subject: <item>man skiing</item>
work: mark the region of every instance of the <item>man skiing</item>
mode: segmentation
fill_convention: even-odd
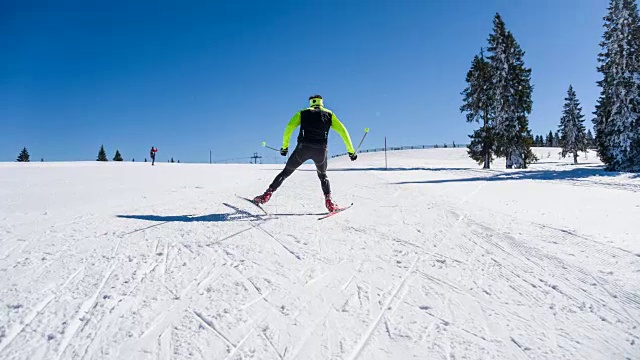
[[[351,162],[357,159],[348,131],[338,119],[334,113],[323,106],[323,98],[319,95],[314,95],[309,98],[310,106],[296,113],[291,119],[285,129],[282,146],[280,152],[283,157],[287,155],[291,136],[296,127],[300,126],[299,134],[297,140],[297,146],[290,156],[283,170],[278,174],[265,192],[261,195],[255,197],[253,201],[258,204],[263,204],[269,201],[272,195],[292,173],[307,160],[313,160],[321,183],[321,187],[325,197],[325,205],[328,211],[332,212],[338,209],[338,205],[332,201],[331,196],[330,184],[326,173],[327,169],[327,152],[329,130],[332,129],[340,135],[346,146]]]
[[[154,166],[155,161],[155,157],[156,153],[158,150],[156,147],[155,149],[153,145],[150,151],[150,156],[152,159],[152,166]]]

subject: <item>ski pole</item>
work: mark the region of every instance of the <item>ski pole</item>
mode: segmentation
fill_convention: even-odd
[[[276,149],[272,147],[266,145],[266,142],[263,141],[261,144],[262,146],[275,151],[280,152],[280,149]]]
[[[365,133],[362,138],[356,150],[355,149],[355,153],[358,153],[358,151],[364,140],[369,131],[369,128],[365,128]]]

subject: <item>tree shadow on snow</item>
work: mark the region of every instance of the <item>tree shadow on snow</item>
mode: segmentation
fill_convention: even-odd
[[[530,180],[565,180],[570,181],[583,180],[587,178],[595,184],[636,192],[640,192],[640,184],[633,184],[623,183],[622,184],[597,182],[597,178],[610,177],[616,177],[622,175],[629,175],[633,179],[638,178],[640,174],[634,174],[615,172],[607,172],[601,167],[582,167],[569,170],[519,170],[503,172],[494,175],[483,177],[477,177],[450,179],[422,180],[423,181],[406,181],[393,183],[394,185],[415,184],[436,184],[449,183],[482,182],[505,181]]]
[[[429,171],[433,172],[450,171],[476,171],[481,169],[467,168],[463,168],[451,167],[445,168],[441,167],[437,168],[423,167],[409,167],[405,168],[399,167],[391,167],[387,168],[381,167],[361,167],[359,168],[343,168],[327,169],[328,172],[355,172],[378,171],[389,171],[393,172],[404,171]],[[315,172],[315,169],[299,169],[299,171],[311,171]]]

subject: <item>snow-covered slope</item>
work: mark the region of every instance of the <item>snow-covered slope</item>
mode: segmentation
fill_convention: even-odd
[[[640,181],[636,175],[603,173],[593,152],[576,167],[558,156],[558,149],[534,149],[541,161],[526,170],[503,170],[504,161],[497,160],[492,170],[483,170],[467,158],[464,148],[388,152],[388,171],[382,153],[361,154],[355,163],[344,157],[331,159],[329,173],[335,200],[340,204],[355,203],[352,209],[320,222],[324,199],[313,166],[306,165],[288,179],[266,207],[269,216],[234,195],[253,196],[263,192],[282,165],[212,165],[121,163],[54,163],[0,164],[0,359],[610,359],[640,358]]]

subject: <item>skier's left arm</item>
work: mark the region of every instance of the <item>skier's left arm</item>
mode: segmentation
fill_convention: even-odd
[[[340,121],[335,114],[332,114],[332,119],[331,128],[339,134],[343,140],[347,149],[347,153],[353,154],[355,151],[353,147],[351,139],[347,129]]]
[[[293,132],[301,123],[301,117],[300,112],[297,112],[291,119],[287,125],[284,132],[282,144],[282,149],[286,150],[287,149],[289,148],[290,140],[291,137]]]

